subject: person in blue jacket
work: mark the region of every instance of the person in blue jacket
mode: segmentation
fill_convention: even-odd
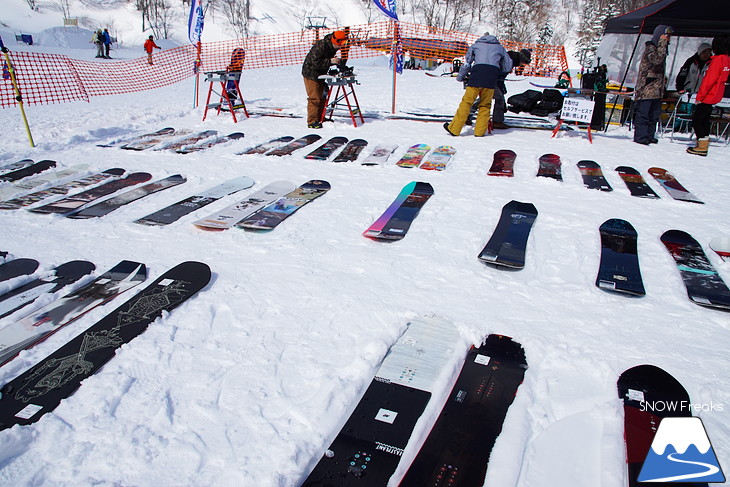
[[[103,57],[107,59],[111,59],[109,55],[110,53],[110,48],[112,41],[108,29],[105,28],[103,32],[104,55]]]
[[[492,98],[500,73],[512,71],[512,61],[504,48],[499,42],[495,36],[486,33],[467,50],[464,62],[456,78],[459,82],[467,80],[465,92],[458,108],[451,122],[444,123],[444,127],[449,134],[453,136],[459,135],[469,115],[471,105],[478,97],[480,100],[474,130],[474,136],[482,136],[486,133],[489,122]]]

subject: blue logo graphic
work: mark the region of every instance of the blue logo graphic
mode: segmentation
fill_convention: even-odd
[[[652,443],[637,480],[641,482],[689,482],[698,481],[716,483],[725,482],[725,478],[700,418],[694,417],[665,417],[661,422]]]

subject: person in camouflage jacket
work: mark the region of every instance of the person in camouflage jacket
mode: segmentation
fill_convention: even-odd
[[[647,41],[639,67],[638,77],[634,93],[634,142],[645,145],[658,142],[655,136],[656,127],[661,113],[661,99],[664,94],[666,83],[665,69],[670,35],[674,31],[670,26],[660,25],[655,29],[651,40]]]
[[[335,31],[314,44],[305,58],[302,67],[302,74],[307,95],[307,122],[309,128],[322,128],[321,118],[326,98],[326,84],[319,76],[327,74],[330,66],[339,63],[340,59],[336,57],[337,51],[344,47],[347,41],[347,34],[343,31]]]

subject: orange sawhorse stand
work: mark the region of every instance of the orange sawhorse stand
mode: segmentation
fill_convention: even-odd
[[[236,110],[242,108],[247,118],[249,117],[246,107],[241,94],[239,84],[241,73],[240,71],[231,72],[225,71],[205,72],[205,81],[210,83],[204,112],[203,119],[206,120],[208,109],[215,108],[218,115],[223,110],[229,110],[233,118],[234,123],[237,123]],[[232,82],[237,93],[241,99],[240,104],[234,104],[234,100],[231,99],[228,93],[227,86],[229,82]],[[213,93],[220,97],[218,102],[211,103],[210,100]],[[220,93],[215,90],[216,83],[220,83]]]
[[[320,121],[328,120],[332,120],[332,116],[336,108],[347,109],[354,126],[358,126],[357,118],[359,118],[361,124],[364,124],[364,118],[361,112],[358,100],[353,85],[358,84],[354,76],[345,77],[337,76],[325,76],[324,79],[328,89],[325,106],[322,113]],[[336,89],[333,97],[332,94],[334,86]]]
[[[559,131],[563,121],[562,119],[558,119],[558,122],[552,132],[551,138],[554,138]],[[588,139],[591,144],[592,142],[592,133],[590,125],[588,125],[587,129]],[[576,125],[578,125],[578,122],[575,122]]]

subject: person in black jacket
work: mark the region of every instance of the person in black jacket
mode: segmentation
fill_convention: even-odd
[[[505,98],[507,91],[505,80],[509,72],[501,72],[499,75],[493,98],[493,106],[492,121],[494,129],[505,129],[510,127],[505,124],[505,113],[507,109]],[[509,51],[507,52],[512,61],[512,65],[513,69],[523,67],[531,62],[531,51],[528,49],[521,49],[519,52],[515,51]]]
[[[321,118],[326,100],[326,84],[319,76],[327,74],[330,66],[339,63],[340,59],[336,56],[337,52],[347,44],[347,35],[345,31],[339,30],[325,36],[322,40],[318,41],[314,44],[305,58],[302,67],[302,74],[307,95],[307,123],[309,128],[322,128]]]
[[[704,69],[708,61],[712,54],[712,46],[707,43],[701,43],[698,48],[696,53],[686,60],[678,73],[675,86],[678,93],[682,94],[688,92],[696,94],[699,89],[704,73]]]

